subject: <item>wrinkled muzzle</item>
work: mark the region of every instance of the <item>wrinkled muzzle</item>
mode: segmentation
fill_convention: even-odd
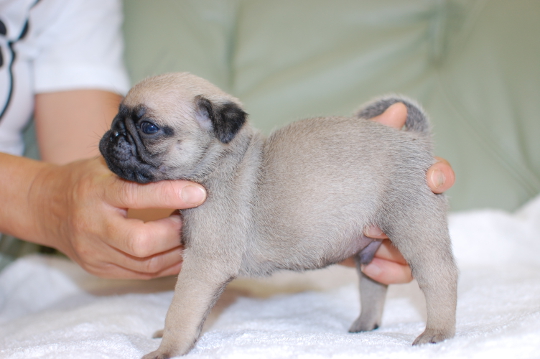
[[[153,165],[145,160],[145,156],[140,154],[144,149],[142,142],[138,136],[136,129],[131,130],[124,119],[117,115],[111,127],[111,130],[107,131],[100,141],[99,148],[110,170],[121,178],[140,183],[147,183],[157,181],[154,173],[156,169]]]

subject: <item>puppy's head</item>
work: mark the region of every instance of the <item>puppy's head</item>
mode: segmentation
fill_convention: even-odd
[[[239,101],[203,79],[188,73],[172,73],[149,78],[142,81],[133,87],[122,102],[110,129],[101,139],[99,147],[110,169],[119,176],[125,179],[141,183],[145,183],[168,179],[191,179],[200,177],[219,156],[233,141],[246,122],[247,115],[242,109]]]

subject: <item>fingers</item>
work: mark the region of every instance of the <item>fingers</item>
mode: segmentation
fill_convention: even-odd
[[[372,225],[365,227],[363,234],[367,237],[375,239],[388,239],[388,238],[385,233],[384,234],[378,226]],[[351,267],[355,267],[355,261],[354,257],[350,257],[339,263],[342,265]]]
[[[403,265],[407,265],[407,261],[405,259],[395,246],[391,242],[389,239],[385,239],[377,251],[375,257],[380,259],[394,262]]]
[[[434,165],[431,166],[427,173],[427,179],[430,189],[435,193],[443,193],[452,187],[455,181],[455,174],[449,163],[444,159],[439,157],[435,157],[437,161]],[[405,124],[407,116],[407,107],[402,103],[398,102],[388,107],[382,114],[371,119],[380,123],[400,130]]]
[[[105,278],[140,279],[148,279],[170,275],[178,274],[181,268],[182,262],[182,247],[178,246],[168,251],[144,258],[136,257],[120,251],[114,248],[104,246],[95,248],[95,255],[91,258],[82,258],[81,265],[84,269],[93,274]]]
[[[386,260],[375,257],[371,263],[362,267],[362,272],[372,279],[378,282],[389,285],[390,284],[402,284],[411,282],[413,278],[411,272],[411,270],[409,266]]]
[[[401,254],[392,244],[388,239],[385,239],[375,255],[375,257],[372,262],[362,267],[362,272],[374,280],[384,284],[394,284],[407,283],[413,280],[411,270],[406,261]]]
[[[179,215],[175,214],[169,217],[153,221],[145,222],[135,219],[127,219],[122,217],[116,218],[111,222],[110,237],[116,240],[109,242],[110,246],[122,252],[134,257],[141,258],[146,258],[154,255],[158,253],[165,252],[179,246],[181,243],[180,236],[181,220]]]
[[[181,271],[182,261],[175,261],[175,263],[169,267],[165,267],[161,270],[156,272],[138,271],[124,267],[117,263],[106,263],[100,264],[94,267],[90,266],[84,269],[93,274],[102,278],[115,279],[130,279],[147,280],[162,277],[176,275]],[[152,261],[156,262],[153,258]]]
[[[452,187],[455,181],[455,174],[453,170],[448,161],[444,159],[439,157],[435,157],[437,162],[430,167],[427,172],[427,178],[428,184],[431,190],[435,193],[442,193],[446,191]]]
[[[42,211],[36,215],[44,225],[40,229],[41,237],[48,239],[44,243],[59,250],[75,261],[90,273],[106,278],[134,278],[145,279],[168,275],[177,274],[180,269],[182,258],[181,237],[180,239],[181,219],[178,213],[165,218],[145,222],[139,219],[127,218],[126,208],[156,207],[176,209],[200,204],[205,198],[204,189],[198,184],[182,181],[166,181],[146,186],[121,180],[108,170],[100,157],[92,159],[74,162],[64,166],[56,166],[37,177],[36,188],[45,188],[33,196],[42,203],[50,203],[48,211]]]
[[[203,203],[206,198],[206,191],[200,184],[184,181],[164,181],[146,184],[139,184],[121,179],[110,173],[106,179],[110,185],[103,186],[102,201],[106,203],[111,214],[107,221],[106,230],[107,236],[99,235],[103,240],[104,247],[94,253],[102,258],[98,261],[86,257],[87,271],[102,277],[113,278],[131,278],[146,279],[177,274],[180,270],[182,258],[182,252],[180,235],[181,219],[180,214],[173,214],[168,217],[149,221],[144,221],[134,218],[127,218],[125,209],[139,209],[158,208],[181,209],[194,207]]]
[[[182,247],[179,246],[171,250],[151,257],[145,258],[132,257],[123,253],[118,253],[118,256],[112,261],[113,265],[111,268],[112,272],[108,270],[103,273],[102,277],[105,276],[109,278],[127,278],[148,279],[171,275],[179,274],[182,263]],[[122,275],[117,277],[117,275]]]
[[[66,253],[86,270],[95,275],[106,278],[148,279],[162,276],[178,274],[182,261],[182,251],[180,234],[181,226],[181,219],[179,214],[174,214],[168,217],[153,221],[145,222],[138,219],[125,218],[125,212],[109,209],[97,214],[102,217],[87,221],[87,226],[78,228],[72,240],[73,251]],[[96,226],[95,223],[102,223],[102,226]]]
[[[363,234],[367,237],[377,239],[387,239],[388,237],[378,226],[372,225],[370,225],[365,228]]]
[[[407,117],[407,108],[403,103],[399,102],[388,107],[381,115],[371,118],[371,120],[378,122],[384,125],[398,129],[401,129],[405,124]]]
[[[103,197],[111,205],[118,208],[131,208],[135,209],[150,208],[161,208],[182,209],[195,207],[203,203],[206,198],[206,190],[200,185],[196,183],[185,181],[163,181],[154,183],[140,184],[123,180],[115,176],[111,176],[111,185],[104,187],[104,192]]]
[[[120,218],[111,225],[115,229],[110,238],[117,239],[108,243],[109,250],[102,253],[109,253],[104,262],[113,263],[118,267],[115,272],[106,274],[109,276],[121,269],[133,272],[132,276],[141,277],[153,277],[173,274],[177,267],[181,264],[182,258],[181,238],[180,237],[181,219],[178,214],[174,214],[169,217],[153,221],[145,222],[135,219]]]
[[[385,284],[399,284],[408,283],[413,280],[411,270],[406,261],[401,254],[391,243],[388,239],[385,239],[380,247],[377,251],[373,260],[368,265],[363,265],[361,269],[363,273],[375,281]],[[351,267],[355,267],[355,262],[353,258],[349,258],[339,264]],[[380,234],[381,238],[385,235],[384,234]]]
[[[364,236],[376,239],[385,239],[377,251],[373,260],[369,264],[362,267],[363,273],[377,281],[386,284],[408,283],[413,279],[409,265],[398,250],[394,247],[386,235],[379,227],[372,225],[364,228]]]

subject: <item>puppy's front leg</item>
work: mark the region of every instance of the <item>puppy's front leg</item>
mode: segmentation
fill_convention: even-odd
[[[235,276],[224,268],[230,269],[230,264],[221,267],[216,262],[207,266],[203,264],[205,259],[194,256],[184,255],[184,261],[182,269],[177,281],[173,299],[166,316],[162,342],[157,350],[144,356],[143,359],[164,359],[185,354],[193,347],[199,336],[206,317],[223,291],[227,284]]]

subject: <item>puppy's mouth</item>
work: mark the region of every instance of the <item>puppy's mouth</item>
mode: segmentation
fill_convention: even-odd
[[[159,162],[149,154],[137,130],[135,123],[131,117],[121,112],[115,117],[110,130],[104,135],[100,142],[99,147],[101,153],[105,159],[110,170],[122,178],[139,183],[146,183],[158,181],[159,166]]]

